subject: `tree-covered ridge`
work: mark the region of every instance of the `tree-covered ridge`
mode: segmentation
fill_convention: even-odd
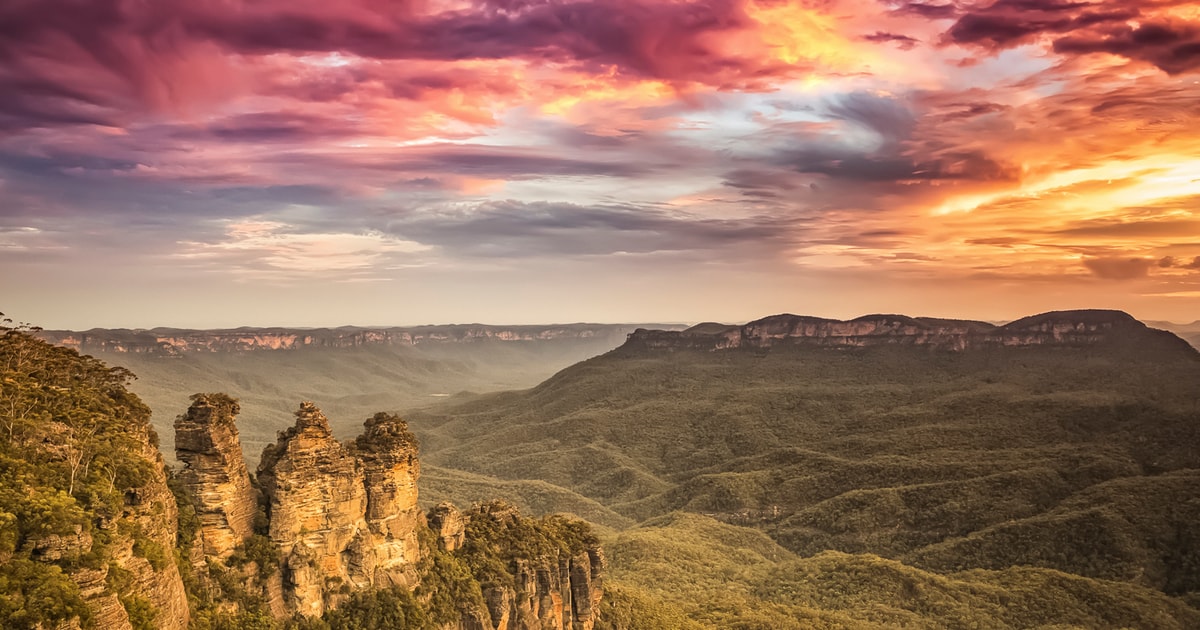
[[[987,348],[952,352],[913,347],[828,348],[783,346],[752,351],[624,348],[574,366],[530,390],[465,398],[408,415],[426,445],[427,470],[455,472],[430,475],[423,492],[435,500],[473,498],[490,486],[548,511],[584,505],[623,532],[605,538],[614,581],[625,594],[669,600],[709,627],[785,627],[777,620],[759,623],[769,606],[760,588],[732,598],[717,617],[713,607],[691,605],[733,595],[767,578],[747,577],[741,553],[715,553],[728,538],[755,532],[802,561],[830,550],[850,554],[848,562],[876,566],[879,559],[899,562],[917,578],[1028,566],[1078,577],[1041,583],[1098,597],[1107,579],[1124,582],[1123,617],[1200,601],[1200,484],[1200,364],[1194,351],[1122,338],[1122,342],[1096,346]],[[675,526],[660,538],[641,530],[678,511],[702,515],[729,525],[720,536],[685,550],[674,544],[690,537]],[[1195,618],[1186,615],[1140,627],[1191,628]],[[981,627],[1022,627],[1021,623],[980,613]],[[641,534],[647,554],[630,554],[624,539]],[[790,600],[815,611],[830,608],[805,596]],[[918,627],[945,627],[948,622],[931,613]],[[864,607],[885,604],[889,595],[881,588]],[[1070,610],[1072,598],[1063,592],[1047,596]],[[687,562],[691,551],[710,553],[702,562]],[[954,580],[954,587],[973,588],[972,580]]]
[[[166,570],[171,563],[171,551],[140,517],[151,510],[173,513],[174,505],[165,505],[150,486],[161,476],[147,407],[124,387],[134,375],[121,368],[111,368],[97,360],[33,338],[25,326],[11,326],[7,320],[0,337],[0,625],[6,628],[49,627],[74,619],[85,629],[98,623],[72,575],[90,571],[104,579],[102,592],[92,598],[118,595],[130,623],[135,627],[154,628],[159,614],[135,589],[123,590],[130,578],[128,570],[113,564],[114,558],[127,552],[148,562],[155,571]]]

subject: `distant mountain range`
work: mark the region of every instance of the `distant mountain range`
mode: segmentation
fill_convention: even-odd
[[[1152,327],[1169,331],[1174,333],[1185,339],[1195,347],[1200,348],[1200,319],[1189,324],[1177,324],[1172,322],[1162,321],[1152,321],[1148,320],[1144,323]]]
[[[276,432],[290,426],[292,411],[298,399],[318,400],[331,417],[333,430],[342,438],[353,437],[364,418],[380,410],[398,410],[425,406],[461,392],[478,393],[532,387],[565,367],[616,348],[638,327],[683,328],[673,325],[580,323],[560,325],[498,326],[479,324],[368,328],[248,328],[200,330],[168,328],[140,329],[44,330],[36,335],[44,340],[78,350],[131,370],[139,378],[130,386],[153,410],[152,424],[163,440],[164,454],[173,459],[171,424],[176,416],[186,410],[192,393],[222,391],[241,400],[242,441],[252,455],[274,441]]]
[[[603,340],[621,339],[640,325],[577,323],[579,324],[502,326],[475,324],[372,328],[349,326],[334,328],[283,328],[277,327],[200,330],[168,328],[138,329],[93,329],[85,331],[45,330],[37,334],[42,339],[84,352],[122,353],[173,356],[199,352],[245,352],[271,350],[342,349],[372,346],[411,346],[447,343],[468,343],[484,341],[523,342],[574,340]],[[672,325],[652,325],[671,329]]]

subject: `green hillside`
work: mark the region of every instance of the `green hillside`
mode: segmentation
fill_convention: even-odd
[[[945,573],[930,572],[870,554],[848,554],[830,551],[807,557],[794,555],[761,533],[694,514],[672,513],[616,535],[605,541],[615,580],[627,591],[658,601],[666,610],[678,610],[702,627],[750,630],[828,628],[975,628],[998,629],[1048,627],[1071,628],[1193,628],[1200,624],[1200,611],[1157,591],[1128,583],[1084,578],[1053,570],[1025,567]]]
[[[423,441],[427,463],[516,484],[533,480],[561,488],[561,505],[543,503],[544,508],[576,511],[583,496],[642,526],[621,533],[611,550],[618,581],[672,601],[714,627],[789,627],[778,619],[827,624],[862,623],[903,627],[952,627],[962,611],[980,607],[962,593],[1022,602],[1030,617],[990,613],[982,627],[1026,627],[1043,623],[1096,628],[1129,625],[1149,597],[1177,613],[1133,627],[1190,627],[1193,612],[1178,602],[1198,600],[1200,564],[1200,363],[1195,352],[1156,333],[1144,341],[1132,336],[1099,346],[1000,347],[954,352],[907,346],[856,348],[780,347],[729,351],[657,350],[627,346],[566,369],[531,390],[476,396],[410,415],[410,422]],[[702,560],[675,577],[655,573],[679,563],[688,550],[679,549],[654,560],[621,549],[663,527],[656,519],[683,511],[728,525],[723,534],[696,547],[717,550],[726,537],[756,534],[795,561],[771,560],[769,578],[743,574],[756,564],[739,553]],[[921,588],[950,592],[960,608],[893,610],[880,589],[856,604],[781,591],[786,576],[822,566],[862,572],[893,570]],[[1122,603],[1110,611],[1067,602],[1037,602],[1039,588],[1010,592],[1016,583],[1044,584],[1084,603],[1100,598]],[[704,579],[718,579],[730,603],[688,608],[688,601],[719,602]],[[724,577],[701,569],[706,564],[730,569]],[[458,487],[449,479],[442,492],[451,497]],[[879,614],[863,616],[861,608],[879,608]],[[1072,614],[1048,614],[1056,605]]]

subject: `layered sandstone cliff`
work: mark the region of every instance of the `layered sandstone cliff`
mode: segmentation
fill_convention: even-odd
[[[411,588],[417,584],[415,568],[420,556],[418,533],[425,525],[425,518],[418,504],[417,482],[420,474],[416,439],[399,417],[384,413],[379,413],[366,421],[365,430],[356,440],[357,453],[361,463],[367,495],[366,520],[370,534],[369,552],[362,554],[363,562],[362,572],[373,576],[371,581],[376,585],[399,585]]]
[[[780,346],[847,348],[900,345],[955,351],[982,348],[1047,346],[1078,347],[1109,345],[1140,347],[1146,350],[1162,349],[1195,353],[1188,344],[1171,333],[1149,328],[1129,315],[1119,311],[1088,310],[1052,312],[1025,318],[1000,326],[984,322],[911,317],[900,315],[871,315],[844,321],[786,314],[768,317],[739,326],[706,323],[681,331],[639,329],[629,336],[625,348],[711,351],[744,348],[765,349]]]
[[[626,325],[580,324],[548,326],[498,326],[471,324],[367,329],[350,327],[327,329],[244,328],[229,330],[189,330],[158,328],[149,330],[97,329],[82,332],[70,331],[40,331],[39,336],[47,341],[84,352],[101,353],[128,353],[164,356],[179,356],[192,353],[295,350],[305,348],[352,348],[370,346],[413,346],[425,344],[467,343],[487,341],[510,342],[605,339],[618,340],[634,328]]]
[[[596,539],[582,523],[552,516],[538,521],[522,517],[509,505],[497,502],[482,505],[465,514],[447,502],[437,505],[427,517],[418,506],[419,461],[417,440],[400,417],[381,412],[366,420],[363,433],[351,444],[333,438],[327,418],[312,402],[301,403],[294,426],[280,433],[277,442],[265,449],[256,473],[266,514],[267,541],[254,535],[254,511],[259,499],[242,462],[235,421],[237,402],[221,394],[197,394],[190,409],[176,423],[184,480],[201,521],[194,569],[207,585],[218,609],[247,612],[238,596],[220,592],[232,576],[277,619],[298,614],[315,618],[343,604],[356,589],[398,587],[412,591],[422,579],[421,571],[437,566],[436,554],[453,554],[457,559],[444,561],[474,570],[470,577],[456,572],[432,580],[458,594],[475,592],[451,610],[446,627],[468,630],[591,630],[599,616],[604,558]],[[272,555],[260,548],[266,543],[278,560],[255,564]],[[436,556],[423,564],[424,553]]]
[[[107,561],[97,568],[79,560],[97,550],[97,537],[80,528],[71,536],[54,535],[30,541],[33,558],[47,562],[66,561],[76,563],[77,567],[68,573],[78,585],[81,596],[91,610],[91,627],[118,630],[133,630],[128,610],[133,609],[148,617],[141,620],[164,630],[187,630],[190,615],[187,596],[180,573],[170,555],[177,536],[177,509],[174,497],[167,485],[163,461],[148,432],[139,454],[148,464],[149,476],[140,485],[125,489],[124,501],[119,513],[95,524],[109,541],[101,551]],[[76,619],[65,627],[80,628]]]
[[[606,562],[598,542],[591,536],[578,537],[567,521],[548,519],[536,525],[531,519],[523,518],[514,507],[502,502],[492,502],[477,506],[465,515],[460,515],[451,507],[442,504],[433,510],[443,524],[465,520],[467,534],[462,549],[467,559],[482,548],[499,549],[501,557],[508,556],[506,562],[511,584],[485,583],[483,589],[484,610],[464,610],[460,629],[491,628],[498,630],[592,630],[598,619],[603,590],[603,573]],[[511,553],[510,546],[518,546],[530,551],[524,553]],[[448,528],[442,525],[443,545],[450,546],[445,535]]]
[[[222,394],[195,394],[188,411],[174,422],[176,455],[183,467],[179,474],[179,479],[192,497],[200,525],[199,536],[205,556],[223,560],[253,535],[257,500],[256,492],[250,482],[235,421],[239,408],[236,401]]]
[[[277,443],[266,448],[257,473],[267,504],[270,540],[279,547],[283,600],[287,611],[315,617],[337,604],[351,589],[396,584],[411,587],[416,583],[416,563],[420,557],[417,533],[426,523],[416,504],[416,483],[419,473],[415,442],[400,419],[380,414],[368,421],[361,454],[334,439],[326,417],[312,403],[304,402],[296,415],[296,425],[281,434]]]

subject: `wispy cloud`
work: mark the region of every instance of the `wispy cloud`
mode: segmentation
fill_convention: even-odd
[[[252,282],[351,281],[365,285],[424,274],[450,295],[489,266],[544,279],[529,303],[553,310],[565,268],[588,274],[594,287],[622,286],[633,260],[660,273],[681,305],[704,301],[695,278],[718,272],[747,305],[752,292],[799,282],[851,292],[864,312],[883,286],[935,292],[927,282],[1006,291],[1018,311],[1058,306],[1061,294],[1163,309],[1162,318],[1190,307],[1200,243],[1196,209],[1200,193],[1200,9],[1186,0],[811,1],[745,0],[473,0],[466,2],[257,0],[138,3],[43,0],[0,7],[0,257],[17,278],[26,271],[69,285],[83,268],[122,269],[113,287],[154,281],[165,292],[201,276]]]

